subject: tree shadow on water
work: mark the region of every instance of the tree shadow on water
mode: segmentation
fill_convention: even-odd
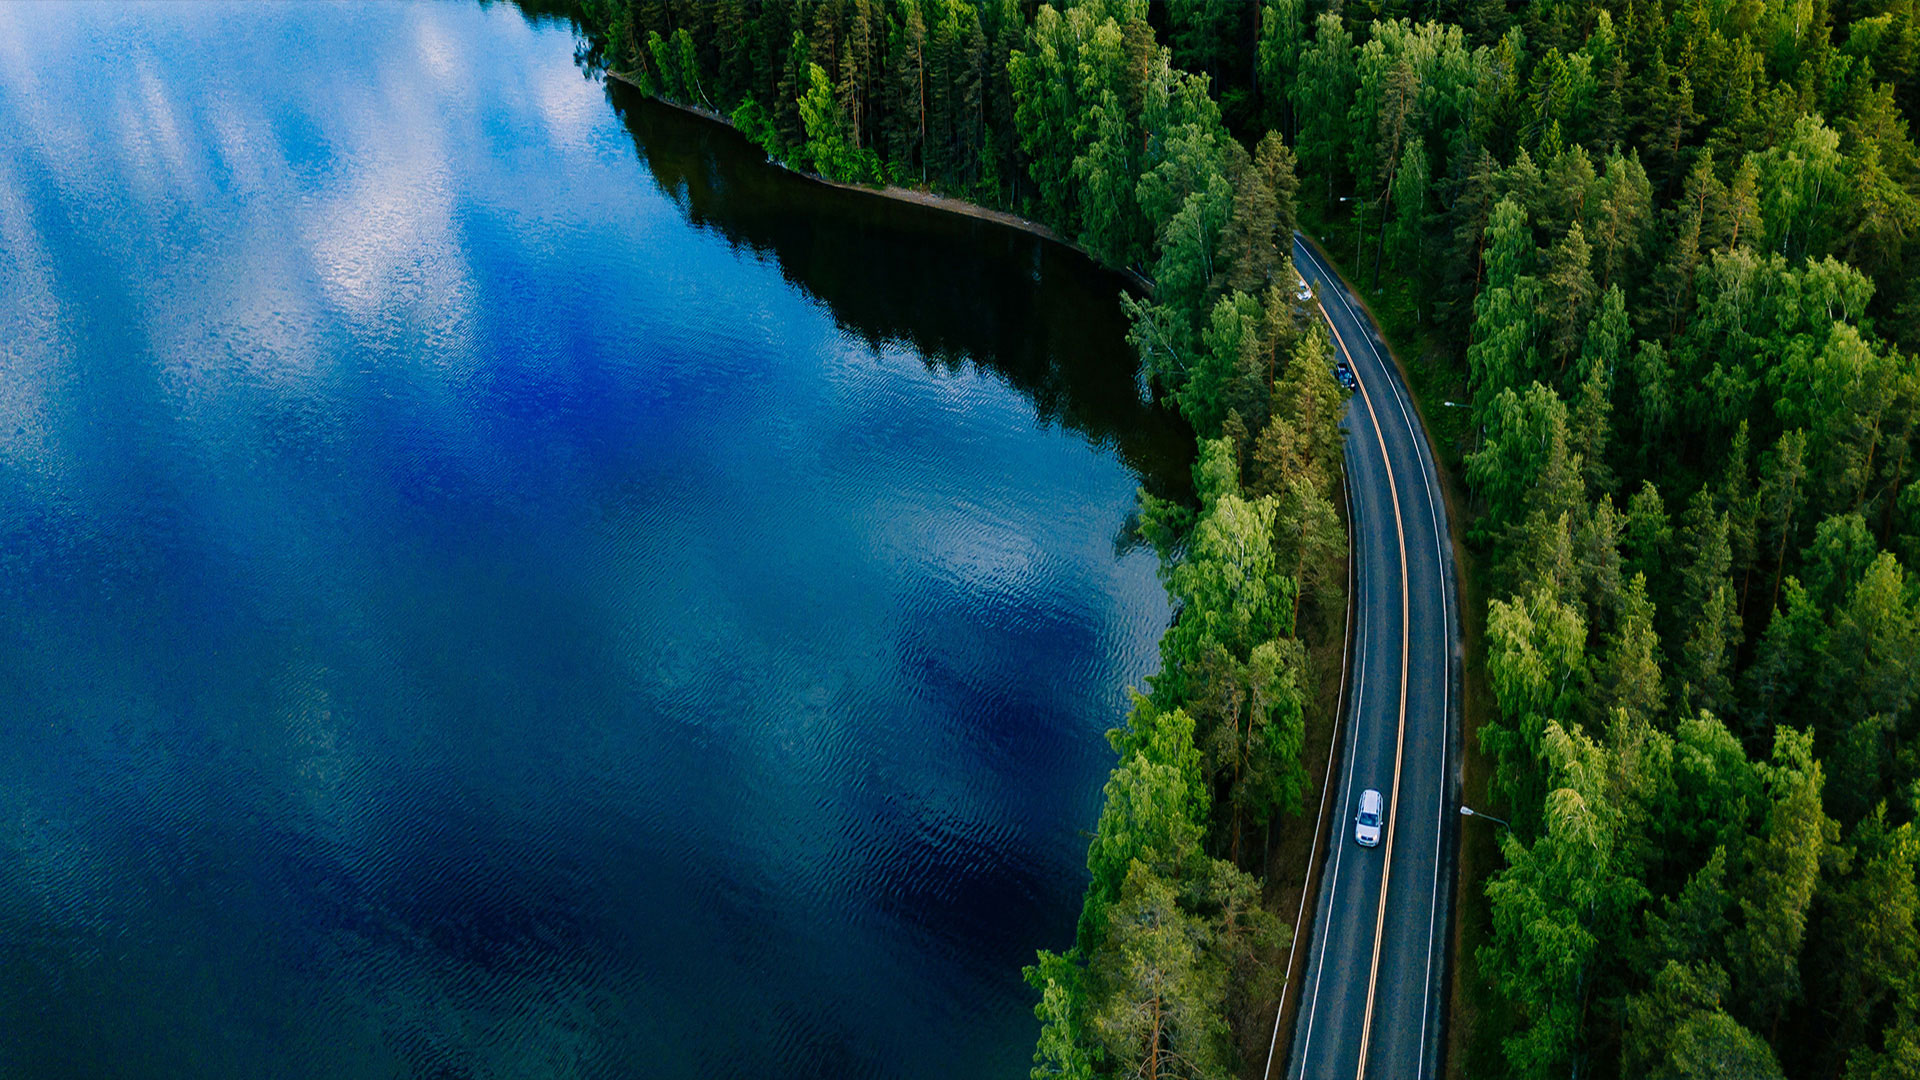
[[[898,344],[913,348],[930,365],[958,371],[971,364],[994,374],[1030,399],[1042,424],[1066,426],[1094,443],[1113,448],[1149,491],[1167,497],[1189,492],[1192,434],[1176,415],[1145,400],[1138,357],[1125,339],[1127,324],[1117,300],[1125,282],[1071,247],[998,223],[818,183],[769,162],[764,152],[728,127],[645,97],[623,84],[608,83],[609,94],[656,184],[694,225],[777,265],[788,282],[826,304],[837,324],[875,348]]]

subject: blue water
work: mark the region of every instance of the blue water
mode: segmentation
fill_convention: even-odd
[[[1149,670],[1168,610],[1149,555],[1121,542],[1136,487],[1178,485],[1185,438],[1140,399],[1111,280],[1072,254],[1016,232],[816,186],[775,169],[729,132],[582,76],[569,30],[498,6],[0,4],[0,1077],[1022,1077],[1035,1031],[1019,965],[1069,942],[1108,753],[1101,736]]]

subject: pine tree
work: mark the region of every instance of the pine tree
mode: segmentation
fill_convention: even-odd
[[[1891,825],[1884,802],[1854,829],[1848,845],[1853,872],[1827,892],[1831,930],[1824,944],[1822,962],[1807,967],[1807,974],[1820,983],[1819,996],[1838,1024],[1834,1049],[1866,1043],[1873,1014],[1899,995],[1920,960],[1920,932],[1916,932],[1916,918],[1920,913],[1920,895],[1916,895],[1916,865],[1920,865],[1920,841],[1911,822]]]
[[[1770,543],[1774,556],[1773,586],[1768,606],[1769,611],[1777,604],[1787,553],[1792,540],[1795,516],[1807,499],[1804,491],[1806,439],[1804,431],[1795,430],[1782,433],[1773,451],[1762,462],[1759,492],[1762,539]]]
[[[1304,172],[1324,179],[1324,207],[1332,207],[1341,163],[1347,159],[1348,136],[1347,109],[1352,102],[1357,80],[1352,37],[1338,13],[1324,12],[1317,17],[1314,38],[1301,57],[1300,75],[1294,86],[1293,108],[1300,124],[1297,149]]]
[[[1654,629],[1654,607],[1647,595],[1645,574],[1636,572],[1628,583],[1620,603],[1621,611],[1615,631],[1609,635],[1595,670],[1593,697],[1589,715],[1596,719],[1612,716],[1615,710],[1624,710],[1633,716],[1656,721],[1664,716],[1666,699],[1659,642]]]
[[[1294,179],[1291,155],[1275,134],[1271,133],[1258,146],[1258,155],[1250,167],[1242,168],[1236,181],[1231,208],[1219,240],[1220,288],[1260,295],[1273,285],[1282,283],[1278,275],[1288,261],[1292,232]]]
[[[1297,143],[1300,135],[1297,111],[1289,107],[1289,97],[1301,67],[1301,58],[1306,47],[1305,0],[1268,0],[1261,6],[1256,49],[1256,85],[1261,105],[1263,123],[1271,130],[1284,131],[1292,142]]]
[[[1078,234],[1094,256],[1111,265],[1129,265],[1139,260],[1143,243],[1137,232],[1140,216],[1134,198],[1136,168],[1133,151],[1135,136],[1127,123],[1120,99],[1111,91],[1105,91],[1088,116],[1096,133],[1087,151],[1073,162],[1072,175],[1081,189],[1081,226]]]
[[[1488,422],[1488,409],[1499,394],[1530,379],[1538,366],[1533,349],[1539,290],[1538,281],[1525,272],[1533,248],[1525,214],[1511,199],[1503,199],[1494,209],[1489,227],[1486,261],[1486,283],[1476,301],[1473,340],[1466,353],[1470,376],[1475,392],[1475,419],[1484,430]]]
[[[1678,334],[1692,309],[1695,271],[1700,264],[1703,251],[1711,248],[1711,235],[1705,232],[1721,205],[1722,189],[1713,172],[1713,160],[1710,152],[1703,155],[1688,177],[1685,190],[1670,215],[1671,229],[1670,251],[1657,276],[1660,292],[1661,325],[1669,338]]]
[[[1427,191],[1429,180],[1426,154],[1422,142],[1415,140],[1408,143],[1396,172],[1391,194],[1393,217],[1391,246],[1395,268],[1406,268],[1419,273],[1425,264],[1425,244],[1427,229]]]
[[[1762,832],[1751,840],[1748,861],[1751,867],[1738,902],[1744,920],[1734,936],[1735,996],[1746,1018],[1759,1030],[1769,1030],[1800,991],[1799,955],[1822,860],[1837,839],[1836,825],[1822,811],[1824,771],[1812,754],[1811,736],[1783,729],[1776,734],[1771,763],[1762,767],[1770,804]]]
[[[1272,195],[1274,205],[1276,241],[1284,257],[1289,259],[1293,234],[1297,226],[1297,203],[1298,181],[1295,156],[1278,132],[1269,131],[1257,145],[1253,158],[1253,166]]]
[[[1564,371],[1567,364],[1576,354],[1585,336],[1597,292],[1591,271],[1591,257],[1582,226],[1576,221],[1569,228],[1567,233],[1546,255],[1545,294],[1550,347],[1557,362],[1557,370]]]
[[[807,140],[800,155],[805,163],[828,179],[845,182],[863,179],[859,160],[848,141],[847,121],[834,97],[832,86],[820,65],[813,63],[810,67],[810,88],[798,103]]]
[[[1090,962],[1110,989],[1092,1011],[1089,1027],[1119,1073],[1151,1078],[1220,1077],[1227,1074],[1228,1042],[1224,1015],[1225,969],[1209,948],[1206,923],[1183,909],[1173,886],[1136,862],[1129,874],[1113,913],[1110,936]]]
[[[1277,561],[1297,584],[1295,603],[1286,629],[1289,637],[1300,634],[1299,611],[1301,600],[1314,602],[1324,625],[1331,625],[1342,613],[1344,593],[1344,567],[1348,538],[1338,510],[1307,476],[1292,477],[1280,500],[1276,520],[1275,548]]]
[[[1711,494],[1703,488],[1688,504],[1684,542],[1688,556],[1682,571],[1676,629],[1685,631],[1675,635],[1684,641],[1680,654],[1679,674],[1682,682],[1682,701],[1687,711],[1703,709],[1727,716],[1733,703],[1731,667],[1742,636],[1737,599],[1731,579],[1732,557],[1727,513],[1716,509]]]
[[[1623,278],[1641,255],[1652,219],[1652,195],[1650,182],[1637,157],[1615,153],[1607,159],[1600,185],[1601,191],[1593,238],[1595,264],[1599,271],[1598,287],[1604,290]]]

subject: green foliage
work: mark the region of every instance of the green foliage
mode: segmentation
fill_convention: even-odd
[[[1094,1055],[1089,1048],[1081,1017],[1087,995],[1085,969],[1071,957],[1063,957],[1042,949],[1035,964],[1024,969],[1025,980],[1041,997],[1034,1010],[1040,1026],[1031,1075],[1036,1080],[1091,1080],[1095,1075]]]
[[[686,28],[682,27],[664,38],[656,31],[648,31],[646,49],[653,66],[646,73],[642,89],[684,104],[714,107],[705,94],[702,84],[696,47]]]
[[[1297,584],[1280,573],[1271,544],[1277,501],[1272,495],[1248,501],[1233,485],[1208,500],[1186,545],[1186,557],[1166,570],[1168,590],[1180,606],[1181,616],[1162,639],[1163,672],[1152,680],[1157,700],[1184,701],[1198,685],[1197,669],[1211,649],[1219,648],[1243,663],[1257,644],[1277,636],[1291,608]],[[1208,447],[1216,456],[1227,447],[1222,439]]]
[[[1745,1028],[1722,1008],[1727,976],[1716,967],[1690,967],[1672,961],[1654,979],[1651,989],[1628,1000],[1625,1051],[1634,1075],[1659,1080],[1771,1080],[1784,1077],[1771,1049],[1760,1036]]]
[[[1524,1003],[1522,1024],[1503,1046],[1511,1073],[1521,1077],[1563,1076],[1579,1053],[1582,1001],[1600,945],[1622,933],[1633,907],[1645,898],[1644,886],[1618,863],[1623,819],[1611,781],[1616,772],[1608,750],[1579,733],[1549,721],[1541,737],[1544,768],[1556,785],[1544,800],[1540,835],[1529,844],[1509,835],[1502,844],[1509,865],[1487,885],[1493,920],[1492,939],[1479,953],[1480,970],[1511,998]]]
[[[1276,977],[1259,960],[1275,941],[1235,864],[1245,840],[1300,799],[1299,742],[1314,705],[1304,643],[1337,633],[1342,574],[1340,393],[1323,331],[1291,301],[1290,237],[1297,211],[1375,266],[1383,306],[1413,320],[1431,385],[1465,385],[1473,422],[1457,446],[1470,492],[1463,509],[1486,593],[1491,793],[1517,825],[1489,891],[1493,932],[1476,961],[1506,1005],[1505,1067],[1516,1075],[1897,1077],[1920,1074],[1912,824],[1920,806],[1920,521],[1920,248],[1920,162],[1906,117],[1920,102],[1920,13],[1901,2],[1708,2],[1214,3],[1076,2],[595,0],[583,14],[594,58],[662,98],[727,113],[772,154],[836,180],[914,183],[1021,209],[1154,286],[1123,301],[1149,382],[1201,437],[1194,505],[1142,497],[1139,524],[1180,607],[1149,702],[1135,706],[1089,858],[1089,893],[1076,948],[1029,968],[1042,1026],[1035,1076],[1224,1075],[1241,1065],[1225,1032]]]
[[[1471,390],[1473,433],[1458,448],[1472,494],[1471,531],[1490,595],[1485,664],[1495,712],[1480,731],[1494,767],[1489,794],[1516,822],[1506,867],[1489,887],[1495,930],[1479,961],[1516,1018],[1504,1045],[1513,1075],[1738,1076],[1890,1074],[1915,1060],[1915,1001],[1865,949],[1907,964],[1915,930],[1909,821],[1920,808],[1920,593],[1902,561],[1920,556],[1920,486],[1912,477],[1920,407],[1920,316],[1908,239],[1920,222],[1920,168],[1899,114],[1920,102],[1920,27],[1908,5],[1553,4],[1457,4],[1464,35],[1456,52],[1443,25],[1403,22],[1404,5],[1338,5],[1304,33],[1279,12],[1263,69],[1296,75],[1285,116],[1297,118],[1302,191],[1363,260],[1371,244],[1400,275],[1387,290],[1432,331],[1424,344]],[[1576,825],[1622,889],[1617,919],[1565,901],[1581,884],[1552,846]],[[1603,814],[1581,816],[1556,738],[1615,777]],[[1867,913],[1866,888],[1889,897],[1889,911]]]
[[[1920,860],[1920,839],[1911,820],[1892,826],[1885,803],[1860,821],[1851,838],[1846,855],[1852,870],[1829,888],[1826,919],[1840,932],[1820,944],[1824,962],[1806,965],[1807,977],[1820,985],[1809,989],[1809,996],[1827,1002],[1846,1043],[1859,1042],[1871,1028],[1875,1012],[1899,1000],[1920,958],[1920,935],[1914,921],[1920,910],[1920,895],[1916,894],[1915,869]]]
[[[1750,874],[1738,904],[1745,920],[1731,947],[1748,1014],[1762,1027],[1771,1025],[1799,992],[1798,955],[1821,865],[1830,845],[1837,840],[1836,827],[1820,808],[1824,777],[1819,763],[1813,760],[1811,737],[1782,728],[1777,735],[1771,764],[1760,767],[1772,801],[1761,833],[1751,839]]]
[[[1299,75],[1293,85],[1293,111],[1298,120],[1299,155],[1305,172],[1324,181],[1327,202],[1332,200],[1349,143],[1346,118],[1357,84],[1352,36],[1337,13],[1324,11],[1317,18],[1315,35],[1301,55]]]
[[[1490,401],[1483,418],[1483,446],[1467,458],[1467,476],[1487,503],[1489,528],[1500,528],[1519,522],[1531,502],[1542,496],[1543,485],[1552,482],[1567,483],[1568,453],[1567,407],[1550,389],[1536,382],[1519,392],[1506,386]],[[1556,504],[1564,502],[1560,492],[1552,492]]]
[[[1142,243],[1138,231],[1139,216],[1133,197],[1136,166],[1133,150],[1135,139],[1119,97],[1109,89],[1091,108],[1089,122],[1095,133],[1085,153],[1074,159],[1071,172],[1082,188],[1080,233],[1089,250],[1097,257],[1113,265],[1126,265],[1136,261]]]
[[[1542,587],[1525,599],[1516,597],[1512,603],[1494,601],[1487,622],[1487,674],[1500,718],[1483,723],[1480,736],[1483,748],[1496,761],[1494,796],[1502,805],[1514,807],[1515,829],[1530,835],[1540,811],[1548,728],[1574,716],[1579,708],[1578,693],[1585,674],[1586,624],[1579,613],[1556,599],[1550,589]]]
[[[1259,155],[1253,166],[1242,168],[1235,186],[1230,214],[1219,243],[1224,289],[1258,295],[1270,286],[1287,284],[1279,275],[1290,263],[1285,253],[1290,249],[1293,226],[1293,194],[1296,187],[1292,155],[1275,133],[1269,133],[1259,146]]]
[[[1136,863],[1127,877],[1109,932],[1094,962],[1108,974],[1108,991],[1089,1016],[1095,1037],[1118,1072],[1148,1075],[1226,1077],[1227,1044],[1222,1004],[1225,993],[1225,967],[1209,947],[1210,928],[1204,920],[1184,908],[1171,884]]]
[[[1242,402],[1240,390],[1251,381],[1259,350],[1264,313],[1258,302],[1243,292],[1221,297],[1213,308],[1210,324],[1201,331],[1202,346],[1175,397],[1181,411],[1202,438],[1217,437],[1229,411]]]
[[[1176,873],[1197,854],[1202,837],[1207,803],[1198,748],[1193,741],[1193,722],[1182,709],[1162,710],[1145,698],[1137,698],[1128,727],[1109,734],[1122,758],[1105,786],[1106,801],[1087,857],[1090,873],[1088,911],[1083,917],[1083,928],[1091,917],[1096,927],[1105,907],[1116,901],[1123,880],[1134,861],[1144,863],[1162,874]]]
[[[1305,0],[1269,0],[1261,7],[1256,48],[1256,70],[1255,83],[1262,106],[1262,120],[1269,129],[1290,133],[1297,142],[1298,129],[1292,122],[1296,115],[1290,107],[1289,94],[1298,76],[1302,53],[1306,44],[1305,19]]]
[[[1187,325],[1194,325],[1207,308],[1214,287],[1218,242],[1232,207],[1232,188],[1224,176],[1215,172],[1208,177],[1204,187],[1189,194],[1161,231],[1159,256],[1154,265],[1155,299],[1170,309],[1184,314]]]
[[[1466,357],[1475,395],[1476,419],[1485,426],[1489,407],[1498,394],[1525,383],[1540,366],[1534,349],[1542,294],[1538,279],[1527,273],[1532,255],[1530,233],[1524,210],[1511,199],[1503,199],[1494,209],[1487,228],[1487,284],[1474,303],[1473,342]]]
[[[847,121],[840,109],[825,71],[817,64],[809,64],[809,88],[798,104],[806,138],[796,160],[829,179],[845,182],[866,178],[867,169],[859,155],[854,152],[847,133]]]

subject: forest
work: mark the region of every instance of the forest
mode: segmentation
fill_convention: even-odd
[[[1920,20],[1914,0],[1265,0],[1089,0],[1064,5],[946,0],[588,0],[586,57],[669,100],[727,117],[778,160],[841,182],[918,185],[1032,216],[1154,287],[1126,304],[1154,387],[1200,440],[1193,506],[1143,499],[1139,531],[1157,547],[1180,616],[1162,642],[1163,669],[1111,739],[1119,759],[1088,856],[1090,880],[1074,946],[1029,968],[1041,1022],[1034,1077],[1240,1075],[1273,995],[1285,929],[1262,904],[1252,856],[1273,817],[1300,810],[1311,644],[1337,633],[1342,605],[1341,392],[1328,375],[1326,337],[1290,300],[1289,238],[1297,219],[1324,234],[1383,311],[1417,386],[1459,387],[1468,409],[1441,454],[1465,482],[1486,715],[1477,729],[1491,807],[1508,818],[1498,868],[1475,886],[1487,932],[1458,973],[1492,988],[1454,1067],[1476,1077],[1920,1077],[1920,834],[1920,582],[1920,478],[1911,467],[1920,399],[1917,160],[1905,117],[1920,95]]]

